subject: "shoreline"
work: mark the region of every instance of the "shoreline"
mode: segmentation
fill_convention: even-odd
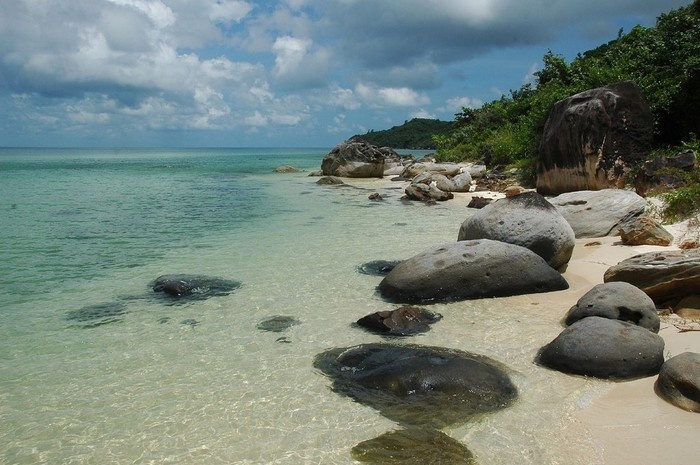
[[[573,420],[581,425],[590,436],[595,448],[598,461],[603,465],[625,465],[629,463],[640,465],[694,465],[700,453],[700,443],[696,442],[700,431],[700,418],[697,413],[685,411],[661,399],[654,391],[656,376],[629,381],[601,381],[608,384],[601,393],[573,413]],[[572,257],[562,274],[571,287],[562,293],[529,294],[529,299],[538,304],[555,304],[565,296],[574,302],[594,286],[603,282],[603,276],[607,269],[623,260],[639,254],[661,250],[677,250],[677,241],[686,232],[681,225],[664,225],[674,237],[673,245],[665,247],[659,246],[629,246],[621,244],[619,236],[577,239]],[[659,334],[665,341],[665,359],[687,351],[700,352],[700,331],[682,331],[673,325],[682,322],[674,315],[662,316]],[[475,192],[471,193],[454,193],[454,199],[437,204],[461,214],[473,195],[501,198],[505,195],[495,192]],[[379,190],[406,186],[405,182],[394,182],[385,177],[381,179],[342,179],[350,186]],[[562,318],[569,307],[561,309]]]

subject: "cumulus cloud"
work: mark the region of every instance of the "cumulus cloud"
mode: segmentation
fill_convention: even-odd
[[[9,106],[0,120],[5,134],[105,126],[168,129],[234,130],[238,128],[326,127],[329,132],[358,127],[371,121],[403,121],[408,116],[451,115],[462,107],[480,107],[492,88],[512,88],[531,81],[538,59],[554,40],[572,40],[577,34],[607,42],[618,33],[617,17],[648,17],[687,4],[687,0],[594,0],[565,2],[506,0],[285,0],[56,0],[50,1],[16,0],[0,2],[0,102]],[[511,81],[495,80],[499,72],[493,68],[474,70],[469,67],[476,56],[541,43],[542,51],[520,64]],[[476,73],[485,77],[479,95],[466,84]]]

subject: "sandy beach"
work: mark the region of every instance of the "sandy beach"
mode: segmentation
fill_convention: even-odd
[[[700,414],[685,411],[668,403],[656,395],[654,386],[657,376],[624,382],[609,382],[609,388],[573,416],[589,432],[597,450],[598,459],[605,465],[696,465],[700,454]],[[603,275],[607,269],[623,260],[638,254],[660,250],[674,250],[678,241],[686,232],[683,224],[664,226],[675,236],[674,244],[668,247],[652,246],[627,246],[622,244],[619,237],[609,237],[577,239],[573,255],[563,274],[571,286],[565,292],[537,294],[529,296],[536,305],[551,306],[566,299],[562,314],[562,318],[569,307],[569,302],[573,303],[594,286],[603,282]],[[663,316],[659,333],[664,338],[666,359],[687,351],[700,352],[700,323],[671,316]],[[441,204],[453,209],[456,215],[462,215],[472,196],[499,198],[504,194],[492,192],[476,192],[472,193],[455,193],[455,198]],[[384,180],[345,180],[348,184],[365,188],[387,189],[406,184]]]

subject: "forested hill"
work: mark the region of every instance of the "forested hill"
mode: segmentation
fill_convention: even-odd
[[[415,118],[399,126],[395,126],[390,129],[377,131],[371,130],[365,134],[353,136],[351,139],[361,139],[377,146],[386,146],[399,149],[404,149],[425,150],[434,149],[435,145],[432,139],[432,135],[445,135],[452,129],[452,122],[449,122],[432,119]]]

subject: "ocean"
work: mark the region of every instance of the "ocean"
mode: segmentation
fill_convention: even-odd
[[[376,295],[380,277],[358,273],[358,267],[368,261],[405,259],[439,243],[454,241],[470,210],[455,200],[431,206],[401,200],[403,183],[356,179],[351,186],[319,186],[309,172],[319,169],[325,149],[0,149],[0,464],[353,464],[352,447],[400,427],[374,410],[331,391],[330,380],[313,367],[314,356],[330,348],[373,342],[409,343],[452,348],[488,356],[508,366],[520,397],[509,408],[442,430],[471,450],[479,464],[595,464],[601,455],[573,414],[606,389],[606,383],[548,371],[532,363],[537,350],[561,332],[560,318],[574,302],[537,303],[529,296],[475,300],[425,306],[443,317],[428,333],[394,340],[361,330],[352,323],[369,313],[396,308]],[[204,275],[240,282],[240,287],[227,294],[184,303],[155,297],[151,283],[163,273]],[[282,332],[263,331],[257,325],[279,314],[300,322]],[[297,173],[273,172],[281,164],[297,167]],[[381,193],[381,202],[367,199],[372,192]]]

